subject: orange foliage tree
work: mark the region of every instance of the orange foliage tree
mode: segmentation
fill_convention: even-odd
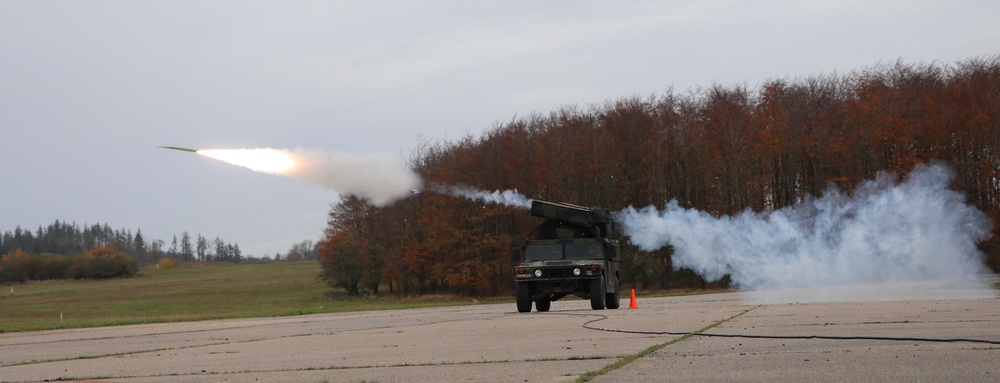
[[[846,190],[886,169],[902,176],[918,164],[941,160],[955,169],[954,188],[966,194],[968,202],[1000,220],[1000,55],[947,64],[910,65],[901,62],[879,65],[842,75],[815,76],[797,80],[773,79],[753,89],[717,85],[680,94],[670,91],[659,97],[622,99],[587,108],[563,107],[546,115],[532,114],[498,124],[477,137],[466,136],[456,142],[421,143],[410,160],[425,181],[437,185],[468,185],[482,190],[515,189],[532,198],[614,208],[653,205],[661,207],[670,201],[721,216],[747,210],[779,209],[820,194],[831,184]],[[404,294],[443,293],[478,295],[510,294],[512,290],[509,249],[537,224],[524,210],[480,203],[427,192],[387,207],[373,208],[351,197],[334,206],[319,257],[323,265],[333,265],[341,258],[357,257],[358,281],[367,280],[369,290],[377,291],[379,285]],[[661,287],[702,286],[707,282],[672,269],[669,251],[635,257],[637,250],[626,248],[622,266],[638,270],[633,276],[624,275],[626,283],[657,284]],[[982,244],[989,266],[1000,269],[1000,243],[995,236]]]

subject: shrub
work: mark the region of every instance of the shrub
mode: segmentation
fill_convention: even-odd
[[[64,255],[49,253],[43,253],[36,256],[31,257],[28,267],[28,278],[34,280],[41,280],[64,279],[69,276],[69,270],[73,263],[72,259]]]
[[[102,279],[118,277],[129,277],[135,275],[139,270],[139,266],[135,259],[124,253],[120,252],[115,247],[99,247],[92,249],[89,253],[76,257],[73,261],[73,265],[69,268],[69,273],[73,278],[80,279]]]
[[[30,256],[18,249],[3,256],[0,260],[0,282],[5,283],[15,282],[20,283],[26,282],[29,278],[28,267],[30,260]]]
[[[174,267],[174,262],[172,259],[168,258],[163,258],[157,265],[157,269],[169,269]]]

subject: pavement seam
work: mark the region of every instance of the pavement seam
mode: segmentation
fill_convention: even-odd
[[[680,336],[667,342],[652,346],[632,355],[628,355],[617,361],[604,367],[600,370],[588,372],[577,378],[575,382],[580,383],[588,382],[597,377],[622,367],[636,360],[659,350],[667,346],[681,342],[706,331],[743,315],[761,306],[760,305],[744,310],[728,318],[717,321],[703,328]],[[621,332],[623,331],[589,327],[585,327],[594,322],[607,319],[605,315],[604,317],[585,323],[584,327],[590,329],[601,331],[610,331]]]
[[[186,372],[140,375],[122,376],[90,376],[60,377],[55,379],[61,381],[88,381],[110,379],[125,379],[194,376],[219,376],[245,374],[293,372],[306,371],[327,371],[361,369],[443,366],[455,366],[468,365],[537,362],[553,362],[577,360],[593,360],[614,359],[616,356],[587,356],[583,357],[553,358],[534,358],[515,360],[511,359],[451,362],[406,363],[392,364],[381,364],[350,366],[331,365],[327,366],[280,369],[266,369],[231,371],[214,371]],[[0,381],[4,383],[17,381]]]
[[[85,355],[67,358],[44,359],[28,360],[0,363],[0,367],[10,367],[24,365],[50,363],[77,360],[98,359],[108,357],[114,357],[147,353],[170,351],[232,344],[251,343],[281,339],[314,335],[310,333],[297,333],[271,337],[264,337],[252,338],[235,341],[213,342],[204,344],[198,344],[173,347],[137,350],[114,353],[91,355]],[[74,342],[81,342],[111,339],[137,338],[151,335],[151,333],[143,333],[118,337],[95,337],[75,339]],[[157,336],[208,332],[218,330],[215,328],[162,332],[152,333]],[[348,329],[323,333],[320,335],[331,335],[346,332],[367,331],[375,329],[382,329],[398,327],[394,325],[388,325],[379,327]],[[227,330],[237,330],[268,326],[272,324],[247,324],[226,327]],[[9,346],[30,345],[53,343],[61,343],[57,341],[45,341],[41,342],[17,343],[0,346],[0,348]],[[443,320],[421,323],[421,325],[445,323],[464,320],[464,318],[451,318]],[[294,323],[311,323],[317,321],[299,321]]]

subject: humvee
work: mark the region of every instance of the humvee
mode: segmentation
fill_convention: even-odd
[[[549,311],[551,303],[571,294],[590,301],[592,310],[618,309],[620,302],[620,284],[619,271],[620,253],[616,218],[613,212],[599,207],[587,207],[571,204],[534,200],[531,206],[531,215],[545,219],[531,234],[521,247],[514,248],[512,256],[520,263],[513,269],[513,276],[516,286],[516,303],[518,312],[530,312],[533,303],[538,312]]]

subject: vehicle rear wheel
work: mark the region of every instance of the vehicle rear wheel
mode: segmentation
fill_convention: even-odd
[[[616,287],[615,292],[610,292],[606,294],[606,307],[609,309],[618,309],[620,306],[620,283],[616,277],[615,285]]]
[[[541,312],[545,312],[549,311],[551,303],[551,298],[547,295],[539,298],[535,301],[535,306],[537,311]]]
[[[596,279],[591,281],[590,290],[590,295],[591,305],[592,309],[597,310],[601,310],[605,308],[606,291],[605,284],[605,280],[603,275]]]
[[[523,282],[525,283],[520,282],[516,284],[516,300],[517,308],[518,312],[530,312],[532,306],[531,291],[531,287],[529,283]]]

